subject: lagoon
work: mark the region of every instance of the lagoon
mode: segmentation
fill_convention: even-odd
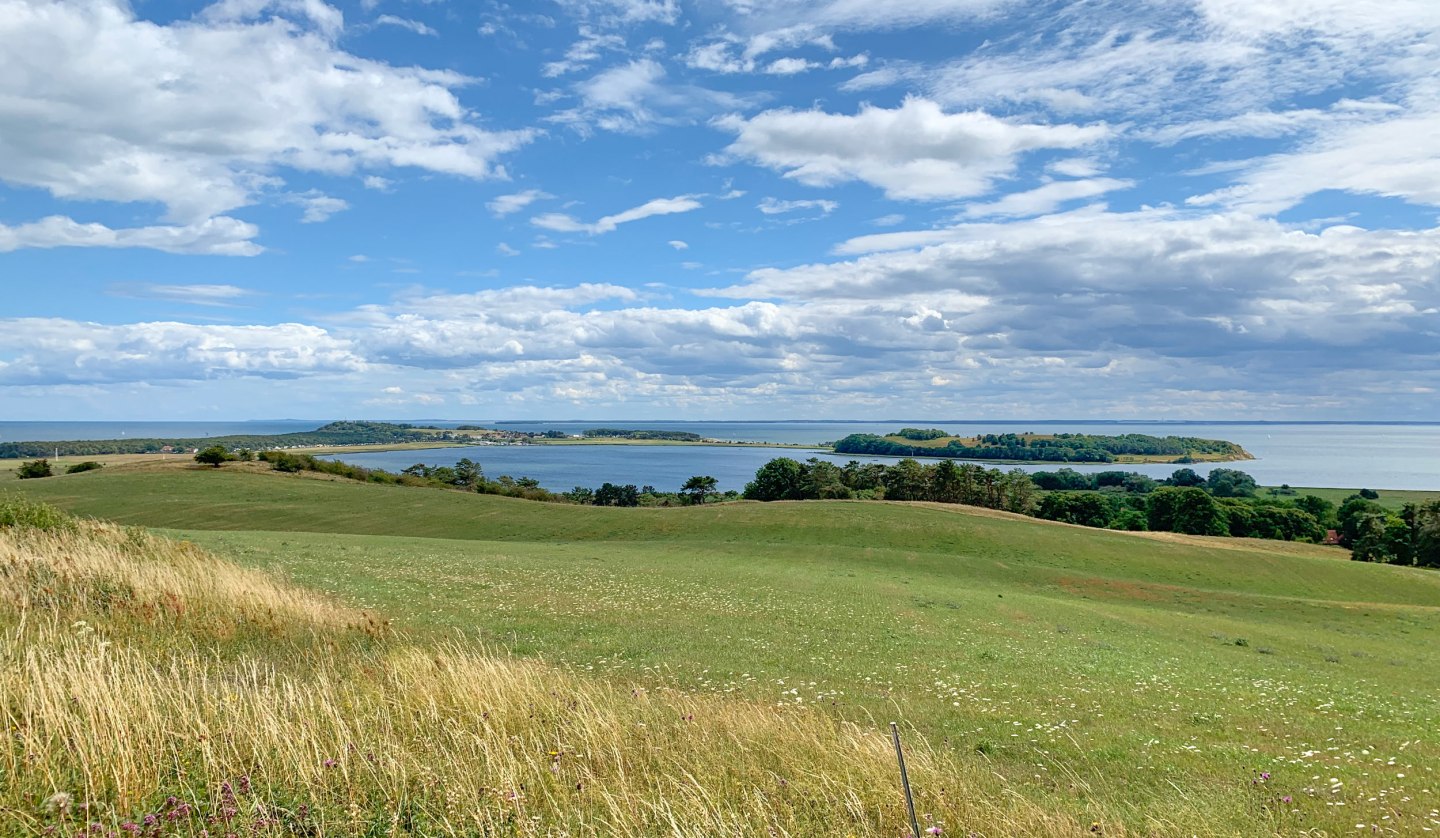
[[[1027,431],[1200,436],[1235,441],[1256,456],[1257,460],[1190,466],[1203,475],[1214,467],[1238,468],[1251,474],[1263,485],[1440,490],[1440,424],[1335,424],[1273,423],[1233,424],[1167,423],[912,422],[799,423],[599,422],[495,423],[491,426],[520,430],[559,430],[572,433],[599,426],[685,430],[710,438],[758,442],[816,444],[854,433],[885,433],[903,426],[936,426],[963,435]],[[606,482],[652,485],[661,490],[675,490],[691,475],[706,474],[716,477],[721,489],[742,489],[758,467],[774,457],[821,457],[842,464],[853,459],[869,462],[895,463],[895,458],[826,454],[822,452],[741,447],[691,446],[526,445],[492,446],[349,454],[340,458],[359,465],[397,470],[412,464],[450,465],[463,456],[478,461],[489,476],[533,477],[549,490],[562,491],[578,486],[594,487]],[[1179,467],[1166,464],[1072,465],[1085,472],[1121,469],[1163,478]],[[1028,471],[1054,470],[1062,464],[1018,466]],[[1014,464],[998,463],[997,468],[1014,468]]]

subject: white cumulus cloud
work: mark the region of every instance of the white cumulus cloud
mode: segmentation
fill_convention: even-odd
[[[482,129],[454,93],[472,80],[455,72],[390,65],[344,52],[332,40],[344,23],[339,11],[316,0],[272,3],[255,0],[226,0],[195,18],[162,25],[137,18],[128,4],[115,0],[0,0],[0,52],[7,68],[0,76],[0,182],[41,189],[60,199],[159,203],[173,221],[192,225],[254,202],[265,192],[283,188],[287,170],[343,175],[404,167],[476,179],[496,176],[498,158],[533,138],[533,131]],[[297,27],[291,16],[313,23]]]
[[[911,97],[894,110],[867,105],[854,115],[786,109],[767,111],[750,118],[731,116],[720,121],[720,126],[737,134],[726,154],[784,172],[784,176],[808,185],[824,187],[857,179],[880,188],[891,198],[929,200],[971,197],[989,192],[995,179],[1011,175],[1023,153],[1044,149],[1076,149],[1100,143],[1112,135],[1108,125],[1042,124],[1005,120],[980,111],[945,113],[936,102]]]

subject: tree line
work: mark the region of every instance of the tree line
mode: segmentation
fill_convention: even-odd
[[[697,505],[717,500],[734,500],[740,498],[737,492],[719,492],[716,478],[706,475],[692,476],[677,492],[663,492],[654,487],[606,482],[597,488],[577,487],[567,492],[554,492],[542,487],[535,478],[504,475],[488,478],[480,464],[468,458],[462,458],[452,466],[432,466],[422,463],[411,465],[398,473],[283,451],[266,451],[259,454],[258,459],[269,463],[273,470],[284,472],[314,471],[364,482],[392,485],[431,487],[557,503],[623,507]]]
[[[1020,513],[1048,520],[1099,528],[1298,541],[1320,543],[1337,527],[1340,544],[1351,549],[1353,559],[1440,568],[1440,500],[1406,506],[1396,514],[1374,502],[1378,494],[1368,489],[1347,499],[1341,507],[1314,495],[1297,495],[1286,487],[1262,498],[1253,476],[1235,469],[1215,468],[1204,478],[1190,468],[1180,468],[1161,481],[1134,472],[1112,471],[1084,474],[1068,469],[1030,474],[1018,469],[1004,471],[942,460],[929,466],[909,458],[892,465],[851,461],[843,467],[814,457],[803,462],[779,457],[762,466],[744,490],[743,498],[762,501],[828,499],[918,500],[971,505]]]
[[[1167,531],[1192,534],[1320,542],[1335,524],[1335,505],[1312,495],[1285,500],[1258,496],[1258,485],[1252,476],[1236,469],[1216,468],[1203,477],[1190,468],[1181,468],[1160,481],[1135,472],[1113,471],[1083,474],[1067,469],[1032,474],[1037,485],[1048,492],[1035,514],[1044,519],[1111,529]]]
[[[907,458],[893,465],[852,461],[842,467],[825,460],[810,458],[803,462],[784,457],[770,460],[758,470],[754,480],[747,484],[742,496],[747,499],[765,501],[823,499],[882,499],[966,504],[1029,514],[1035,503],[1035,486],[1023,470],[1005,472],[971,463],[957,464],[947,460],[927,465]]]
[[[1440,500],[1404,504],[1399,512],[1384,509],[1371,498],[1358,494],[1343,500],[1337,515],[1340,543],[1352,549],[1352,558],[1363,561],[1440,568]]]
[[[1047,435],[1005,433],[982,435],[969,444],[957,438],[950,439],[944,446],[914,445],[908,442],[930,442],[947,438],[943,430],[906,428],[891,437],[868,434],[850,434],[833,445],[835,453],[909,457],[1102,463],[1115,461],[1117,456],[1165,456],[1187,459],[1195,455],[1215,455],[1241,459],[1249,456],[1239,445],[1227,441],[1175,436],[1157,437],[1140,434],[1128,434],[1112,436],[1066,433]]]

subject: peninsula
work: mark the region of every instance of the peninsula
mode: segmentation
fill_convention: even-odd
[[[1139,434],[1128,434],[1111,436],[1073,433],[1044,434],[1024,433],[987,434],[975,437],[956,437],[940,429],[905,428],[889,435],[851,434],[833,444],[834,453],[908,457],[933,457],[1030,463],[1173,463],[1220,462],[1254,459],[1243,447],[1228,441],[1176,436],[1157,437]]]

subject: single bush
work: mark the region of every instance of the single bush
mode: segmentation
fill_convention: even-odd
[[[304,470],[305,464],[300,457],[281,451],[266,451],[259,454],[259,459],[270,463],[273,470],[288,473],[294,473]]]
[[[224,446],[218,444],[202,449],[194,455],[195,462],[212,466],[219,468],[222,463],[236,459]]]
[[[16,472],[19,479],[31,479],[49,477],[53,475],[52,467],[47,459],[39,459],[26,462],[17,468]]]
[[[96,470],[103,468],[103,464],[97,461],[85,461],[69,466],[66,470],[66,474],[73,474]]]

